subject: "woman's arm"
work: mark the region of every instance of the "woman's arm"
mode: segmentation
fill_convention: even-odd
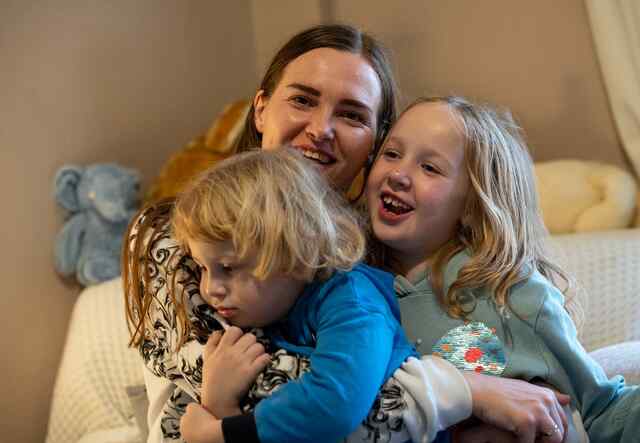
[[[143,372],[147,396],[149,402],[149,406],[147,412],[148,434],[147,443],[163,443],[164,439],[161,427],[161,422],[163,415],[162,411],[164,407],[177,387],[168,379],[159,377],[154,374],[145,366],[143,366]]]
[[[410,411],[414,419],[405,421],[409,433],[414,443],[428,443],[434,440],[437,433],[469,417],[472,411],[472,400],[470,387],[462,373],[453,365],[444,359],[432,356],[424,356],[419,359],[411,357],[394,373],[394,378],[399,381],[415,405],[415,409]]]
[[[566,423],[566,418],[561,406],[570,402],[569,396],[520,380],[507,379],[471,372],[461,371],[442,358],[433,356],[424,356],[419,360],[411,358],[393,374],[414,399],[418,407],[415,428],[408,427],[413,441],[424,443],[432,441],[437,433],[467,418],[472,414],[487,424],[481,428],[483,432],[494,429],[486,435],[503,435],[499,430],[509,432],[517,442],[533,442],[543,429],[548,429],[550,425],[550,414],[554,415],[562,426],[559,434],[545,440],[551,442],[560,443]]]
[[[538,436],[553,429],[554,422],[558,427],[558,431],[545,438],[545,442],[559,443],[563,440],[568,418],[561,406],[569,404],[570,400],[569,396],[557,392],[553,390],[520,380],[504,378],[471,372],[463,372],[471,390],[473,402],[473,415],[485,423],[510,432],[516,436],[517,440],[522,443],[533,443]]]

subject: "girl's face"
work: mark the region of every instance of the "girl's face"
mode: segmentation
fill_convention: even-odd
[[[381,100],[381,86],[375,71],[362,56],[329,48],[319,48],[308,52],[295,59],[284,69],[282,77],[270,97],[265,96],[262,90],[257,93],[254,100],[256,129],[262,134],[262,148],[270,149],[285,145],[289,145],[301,151],[305,157],[314,162],[338,189],[346,189],[363,166],[374,143],[378,123],[377,115]]]
[[[462,216],[469,187],[469,180],[465,165],[463,136],[459,128],[459,122],[446,105],[441,103],[422,103],[414,106],[404,113],[393,127],[373,167],[368,180],[366,193],[374,233],[378,239],[396,253],[392,255],[405,270],[419,264],[428,263],[430,257],[446,242],[454,236],[458,221]]]
[[[252,273],[256,266],[255,257],[247,260],[239,260],[231,241],[217,241],[213,242],[189,241],[188,245],[194,260],[201,269],[200,291],[202,298],[230,323],[239,327],[264,327],[284,317],[294,304],[306,284],[289,276],[275,275],[263,280],[257,279]]]

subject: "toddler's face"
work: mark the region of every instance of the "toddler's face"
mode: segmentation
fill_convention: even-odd
[[[252,273],[256,265],[255,257],[242,260],[238,259],[231,241],[217,241],[211,242],[189,241],[188,245],[194,260],[200,268],[201,272],[200,290],[202,298],[230,323],[239,327],[264,327],[284,317],[294,304],[304,287],[304,283],[289,276],[274,275],[262,280],[257,279]]]
[[[407,110],[392,128],[390,135],[373,167],[367,183],[367,199],[374,232],[377,238],[392,249],[401,253],[405,260],[424,262],[455,234],[456,226],[462,215],[469,186],[469,181],[464,159],[464,139],[459,127],[459,122],[446,105],[439,103],[422,103]]]

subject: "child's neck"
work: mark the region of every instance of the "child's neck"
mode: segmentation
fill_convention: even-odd
[[[420,280],[425,276],[426,271],[430,268],[431,264],[430,258],[420,257],[409,257],[398,251],[390,253],[390,259],[389,261],[390,267],[394,272],[403,276],[412,283]]]

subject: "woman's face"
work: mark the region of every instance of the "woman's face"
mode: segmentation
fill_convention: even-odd
[[[267,97],[261,89],[254,98],[256,128],[262,135],[262,148],[267,149],[288,145],[300,150],[305,157],[314,162],[338,189],[346,189],[365,163],[374,142],[378,123],[377,116],[381,100],[381,86],[377,74],[367,61],[360,55],[328,48],[319,48],[308,52],[295,59],[284,69],[282,77],[271,96]]]

